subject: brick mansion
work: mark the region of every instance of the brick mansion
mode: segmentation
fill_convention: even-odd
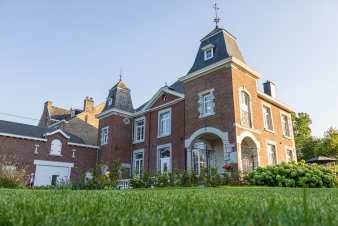
[[[258,87],[261,75],[247,64],[234,36],[226,30],[217,26],[213,30],[202,38],[191,68],[183,77],[179,77],[175,83],[161,88],[141,106],[134,107],[131,95],[132,90],[121,80],[111,86],[106,99],[103,103],[96,105],[91,97],[85,97],[83,109],[66,109],[54,106],[50,100],[45,103],[39,125],[35,126],[0,120],[0,156],[11,158],[13,163],[6,165],[6,170],[16,170],[17,164],[24,165],[28,173],[34,176],[35,186],[54,184],[59,178],[70,179],[82,177],[99,163],[109,166],[115,161],[120,162],[126,173],[126,177],[141,176],[146,172],[152,174],[170,172],[177,170],[195,171],[198,175],[203,169],[215,168],[220,173],[224,173],[224,165],[231,165],[236,171],[249,172],[259,166],[266,166],[296,160],[295,146],[291,118],[292,109],[278,100],[276,96],[276,85],[270,81],[264,82],[262,92]]]

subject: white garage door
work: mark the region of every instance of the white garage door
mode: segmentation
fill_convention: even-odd
[[[36,169],[34,182],[34,186],[45,186],[54,184],[61,181],[67,181],[70,179],[71,169],[72,168],[74,164],[72,163],[58,162],[35,160],[34,163],[36,165]]]

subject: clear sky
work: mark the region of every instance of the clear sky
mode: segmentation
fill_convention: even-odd
[[[98,102],[104,101],[109,90],[118,79],[119,69],[123,68],[123,79],[132,91],[133,101],[135,108],[140,105],[154,94],[165,82],[172,83],[179,77],[185,75],[192,65],[201,38],[214,28],[212,4],[212,0],[172,0],[168,1],[150,0],[125,0],[121,1],[105,0],[96,1],[90,0],[42,0],[38,1],[0,0],[0,112],[26,116],[39,120],[45,100],[52,100],[57,106],[82,108],[84,96],[92,96]],[[263,75],[262,82],[266,79],[273,80],[277,85],[278,98],[292,107],[298,112],[307,112],[312,116],[314,134],[319,136],[330,126],[338,126],[338,0],[285,0],[281,1],[261,0],[219,0],[221,25],[237,37],[240,48],[248,64]],[[0,114],[0,119],[36,124],[37,121],[21,119]]]

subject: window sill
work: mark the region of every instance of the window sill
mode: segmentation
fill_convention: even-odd
[[[162,138],[171,136],[171,134],[164,134],[162,135],[158,135],[157,138]]]
[[[137,144],[144,143],[144,140],[141,140],[137,141],[133,141],[133,144]]]
[[[283,135],[283,138],[291,140],[294,138],[290,136]]]
[[[62,157],[64,155],[60,154],[50,154],[52,153],[48,154],[51,156]]]
[[[264,128],[264,131],[275,134],[275,131],[273,130],[269,130],[271,129]]]
[[[199,115],[199,118],[204,118],[215,115],[215,113],[209,113],[211,114]]]

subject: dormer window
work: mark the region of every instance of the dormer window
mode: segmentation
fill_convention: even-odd
[[[214,45],[210,44],[208,44],[208,45],[202,48],[202,49],[204,53],[204,60],[206,61],[214,57]]]
[[[108,100],[108,106],[111,106],[113,101],[111,97],[109,97]]]

